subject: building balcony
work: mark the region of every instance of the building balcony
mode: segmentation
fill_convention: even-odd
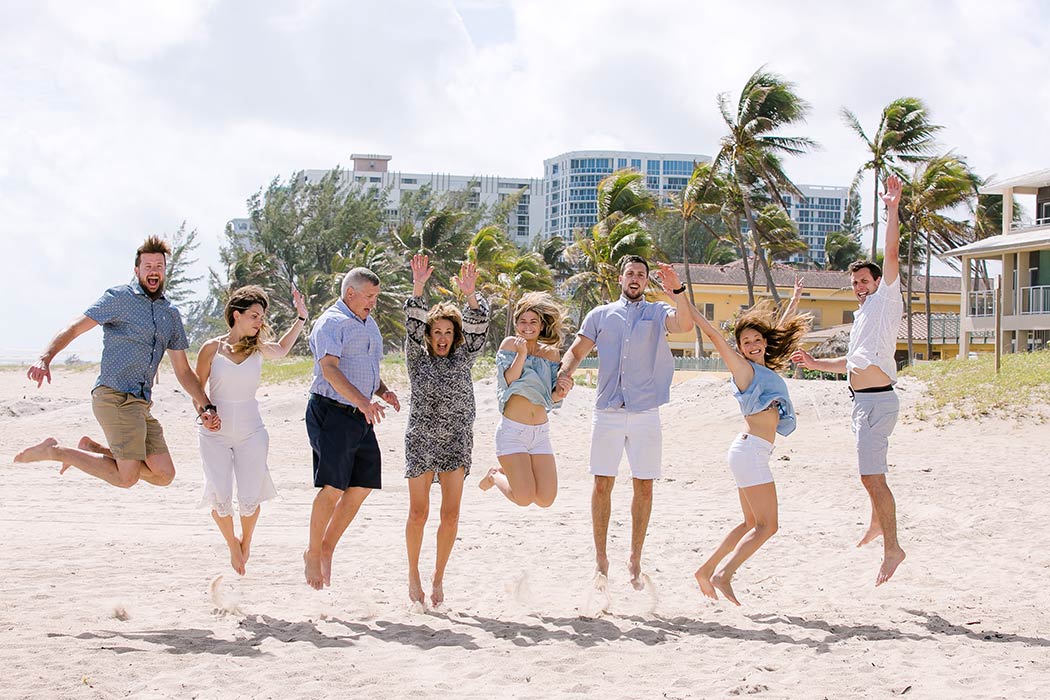
[[[1019,290],[1020,294],[1021,308],[1020,313],[1025,315],[1044,314],[1050,314],[1050,286],[1033,286],[1029,287],[1023,287]]]
[[[1012,222],[1010,228],[1011,233],[1031,231],[1040,229],[1050,227],[1050,217],[1043,217],[1030,221]]]

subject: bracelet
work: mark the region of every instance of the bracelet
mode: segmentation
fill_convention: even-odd
[[[201,411],[199,415],[202,415],[208,411],[217,412],[217,407],[213,404],[210,403],[203,406]]]
[[[307,318],[302,316],[298,316],[298,320],[301,321],[306,322],[307,320]]]
[[[684,284],[679,287],[679,288],[672,290],[672,294],[678,295],[679,294],[683,293],[687,288],[685,284]]]

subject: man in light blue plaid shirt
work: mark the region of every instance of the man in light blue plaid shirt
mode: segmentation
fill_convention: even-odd
[[[304,556],[307,584],[318,590],[330,584],[332,558],[335,546],[371,490],[381,488],[381,454],[373,427],[384,418],[385,406],[372,398],[377,397],[400,411],[397,395],[388,389],[380,377],[380,363],[383,352],[383,339],[377,324],[371,315],[380,294],[380,279],[368,269],[359,267],[348,271],[342,280],[340,299],[322,313],[313,326],[309,343],[315,362],[311,395],[306,412],[306,426],[313,454],[314,485],[320,489],[312,506],[309,546]]]
[[[100,374],[92,393],[93,411],[106,437],[105,446],[84,435],[76,448],[64,447],[51,437],[17,454],[15,462],[56,461],[62,463],[61,474],[71,466],[116,486],[127,488],[142,480],[157,486],[166,486],[174,479],[175,469],[159,423],[150,413],[152,384],[160,363],[167,352],[178,381],[194,401],[202,423],[210,430],[219,430],[220,424],[217,413],[188,362],[185,351],[188,345],[180,314],[163,295],[167,256],[172,252],[165,241],[151,235],[135,253],[135,281],[109,289],[88,309],[55,337],[40,358],[26,373],[40,387],[44,380],[51,382],[50,363],[74,339],[98,325],[103,327],[104,337]]]

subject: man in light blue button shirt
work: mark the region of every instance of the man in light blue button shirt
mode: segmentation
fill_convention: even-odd
[[[586,316],[576,339],[562,359],[561,375],[569,378],[584,358],[596,347],[599,361],[598,387],[593,420],[590,471],[594,476],[592,499],[592,522],[597,568],[596,586],[604,588],[608,573],[607,538],[611,509],[611,493],[622,456],[626,452],[633,479],[632,522],[632,546],[628,567],[632,585],[640,591],[646,585],[641,566],[641,556],[652,506],[652,483],[660,474],[662,446],[659,406],[669,401],[674,368],[666,333],[688,332],[693,326],[684,287],[672,267],[661,263],[656,274],[663,288],[675,300],[675,306],[647,301],[644,296],[649,280],[649,265],[641,256],[629,255],[621,259],[619,280],[622,294],[618,300],[595,308]]]

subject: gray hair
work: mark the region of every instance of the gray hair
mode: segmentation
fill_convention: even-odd
[[[369,283],[376,286],[380,286],[380,280],[377,275],[367,268],[363,267],[355,267],[348,271],[342,278],[340,289],[340,298],[345,298],[348,288],[353,287],[356,291],[360,291],[361,285],[365,283]]]

